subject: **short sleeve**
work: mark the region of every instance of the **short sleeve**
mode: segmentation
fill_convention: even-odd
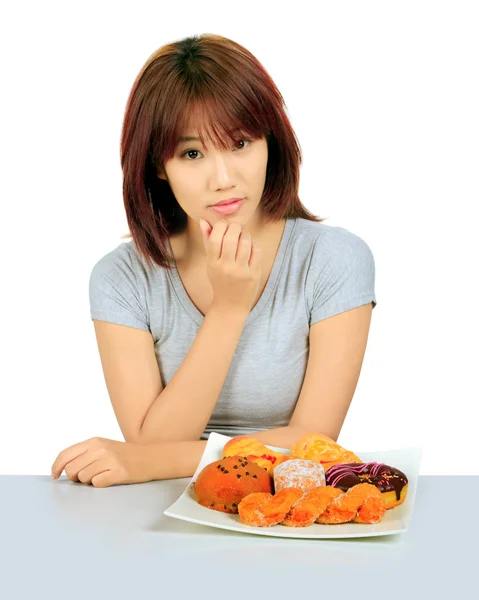
[[[373,255],[371,250],[364,240],[344,228],[334,227],[316,240],[312,258],[311,271],[313,278],[312,306],[309,325],[343,312],[373,302],[373,309],[377,305],[375,293],[375,264]]]
[[[90,275],[89,284],[90,315],[92,320],[96,319],[149,331],[148,319],[141,301],[137,281],[127,249],[118,248],[100,259],[94,266]]]

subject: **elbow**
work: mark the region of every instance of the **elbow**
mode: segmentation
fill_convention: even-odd
[[[132,440],[134,443],[143,444],[155,443],[164,441],[161,436],[157,434],[153,434],[147,431],[143,427],[139,427],[141,428],[132,436]]]
[[[132,428],[127,432],[123,431],[123,435],[125,442],[141,444],[152,443],[157,442],[162,440],[159,439],[160,436],[152,434],[153,433],[146,428],[142,424],[138,427]]]
[[[135,433],[137,432],[129,432],[128,434],[124,434],[123,436],[126,443],[145,443],[144,440],[141,435],[141,432]]]

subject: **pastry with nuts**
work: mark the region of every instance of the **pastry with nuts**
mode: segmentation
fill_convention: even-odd
[[[194,488],[199,504],[211,509],[227,513],[238,514],[238,503],[249,494],[259,492],[273,493],[273,479],[266,470],[255,463],[250,461],[246,457],[236,456],[230,456],[209,464],[200,472],[195,482]]]

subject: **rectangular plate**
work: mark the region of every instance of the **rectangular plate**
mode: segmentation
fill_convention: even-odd
[[[395,534],[406,531],[412,512],[416,491],[422,450],[421,446],[373,452],[354,452],[364,462],[377,461],[397,468],[405,473],[408,478],[408,491],[405,501],[399,506],[388,510],[380,523],[374,525],[355,523],[349,523],[333,525],[314,524],[307,527],[288,527],[280,525],[269,527],[254,527],[243,524],[237,514],[229,514],[209,509],[198,504],[195,493],[191,485],[205,466],[222,458],[224,445],[232,438],[213,432],[209,437],[204,453],[195,473],[182,495],[169,507],[163,513],[167,516],[211,527],[258,535],[311,539],[368,537]],[[289,455],[288,449],[266,446],[275,451]]]

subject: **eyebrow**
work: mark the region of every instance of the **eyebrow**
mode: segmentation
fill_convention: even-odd
[[[196,141],[200,141],[200,138],[198,137],[186,136],[179,138],[177,143],[179,144],[187,142]],[[243,130],[243,128],[239,127],[232,131],[234,132],[231,133],[236,133]]]
[[[188,142],[193,141],[199,141],[201,140],[197,137],[193,137],[188,136],[184,137],[179,138],[178,143]]]

